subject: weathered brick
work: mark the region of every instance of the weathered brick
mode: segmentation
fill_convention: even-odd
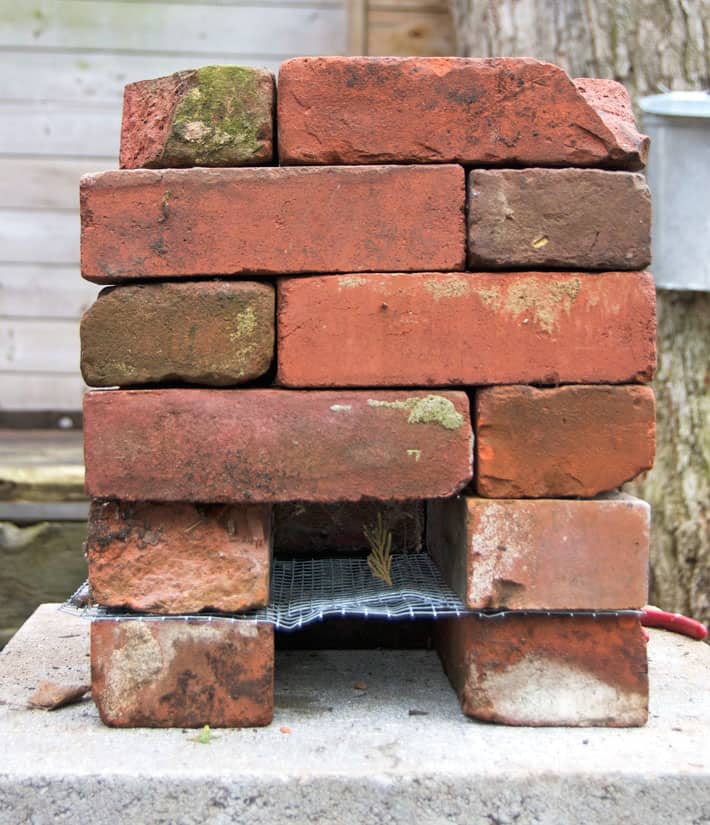
[[[598,610],[641,609],[648,597],[649,506],[640,499],[619,494],[590,500],[514,500],[462,497],[428,502],[427,546],[446,580],[468,607],[475,609],[554,610]]]
[[[274,504],[274,549],[276,553],[287,555],[302,555],[369,552],[370,548],[363,532],[364,526],[375,526],[379,515],[386,528],[392,533],[392,552],[419,552],[423,547],[425,515],[423,501],[401,502],[373,501],[324,504],[301,502]]]
[[[398,386],[521,383],[556,384],[561,382],[616,383],[651,380],[655,363],[655,287],[648,273],[538,273],[460,274],[418,273],[414,274],[370,274],[280,280],[277,324],[279,384],[294,387]]]
[[[272,162],[273,155],[274,76],[265,69],[235,66],[208,66],[179,72],[169,76],[132,83],[125,86],[120,151],[121,168],[156,168],[202,166],[250,166]]]
[[[87,491],[94,497],[146,501],[277,502],[298,500],[328,502],[368,498],[401,500],[452,495],[468,483],[472,475],[472,434],[467,396],[461,392],[306,392],[275,390],[188,390],[93,391],[84,396],[84,421]]]
[[[650,264],[651,194],[642,174],[585,169],[536,169],[520,170],[472,170],[469,175],[468,256],[469,269],[489,269],[564,267],[591,270],[638,270]]]
[[[619,486],[652,466],[655,452],[655,403],[652,388],[640,386],[570,386],[541,389],[526,386],[487,387],[476,393],[475,408],[477,440],[476,451],[476,489],[479,495],[496,498],[592,496]]]
[[[646,644],[639,618],[632,615],[617,616],[610,614],[563,616],[510,613],[503,617],[464,616],[435,622],[437,646],[449,678],[458,694],[464,714],[478,719],[512,725],[548,726],[593,726],[630,727],[646,724],[648,713],[648,688]]]
[[[172,276],[330,272],[381,270],[463,269],[465,256],[464,171],[456,165],[336,168],[264,168],[246,169],[126,170],[83,176],[81,186],[82,241],[81,246],[82,275],[97,283],[117,283],[128,280]]]
[[[637,169],[644,165],[648,151],[648,139],[636,130],[629,96],[619,83],[583,79],[573,82],[561,68],[528,58],[480,59],[425,57],[401,58],[319,57],[293,59],[282,64],[279,74],[278,115],[279,156],[281,164],[339,164],[454,161],[474,165],[591,166]]]
[[[273,689],[274,633],[272,625],[252,622],[234,622],[223,619],[208,620],[169,618],[158,620],[102,620],[91,622],[91,653],[92,695],[104,724],[118,727],[247,727],[269,725],[273,715]]]
[[[221,505],[209,504],[94,501],[90,510],[87,549],[89,580],[94,601],[108,607],[126,607],[140,611],[158,613],[195,613],[206,609],[227,612],[240,612],[267,605],[269,597],[271,550],[271,507],[267,505]]]
[[[217,386],[237,385],[255,379],[269,370],[274,354],[274,320],[275,302],[274,287],[268,284],[249,282],[188,282],[129,285],[105,289],[81,320],[81,370],[87,385],[100,387],[133,385],[174,381]]]

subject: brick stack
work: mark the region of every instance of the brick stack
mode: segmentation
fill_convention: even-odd
[[[428,500],[426,545],[451,586],[474,611],[503,610],[496,619],[474,614],[436,623],[440,655],[467,715],[514,724],[639,725],[647,715],[646,651],[637,615],[647,596],[648,505],[612,490],[652,465],[655,399],[647,385],[655,369],[654,286],[648,273],[650,204],[642,175],[648,141],[637,133],[624,89],[612,81],[570,80],[560,68],[528,59],[304,58],[286,62],[280,70],[277,102],[269,73],[215,66],[126,87],[120,170],[82,179],[82,273],[89,280],[109,285],[82,321],[82,370],[89,385],[118,388],[85,396],[86,486],[93,499],[88,546],[90,581],[96,602],[165,616],[163,621],[96,622],[92,628],[93,691],[103,719],[112,725],[254,725],[268,723],[272,714],[273,630],[269,625],[173,617],[180,613],[243,611],[266,604],[273,544],[273,508],[287,527],[299,508]]]

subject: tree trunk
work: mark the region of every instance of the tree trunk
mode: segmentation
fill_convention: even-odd
[[[659,363],[655,384],[657,399],[657,456],[654,468],[645,478],[627,486],[629,491],[648,500],[653,507],[651,600],[663,608],[685,613],[710,623],[710,412],[710,293],[659,290],[657,294]]]
[[[633,96],[670,89],[707,87],[710,77],[710,0],[450,0],[460,55],[469,56],[531,56],[563,66],[573,77],[588,76],[612,78],[623,82]]]
[[[572,77],[593,76],[617,79],[626,85],[633,97],[669,89],[707,88],[710,83],[710,0],[450,0],[460,54],[467,56],[531,56],[563,66]],[[710,623],[710,434],[710,293],[658,291],[659,333],[659,368],[656,381],[658,453],[654,471],[627,488],[648,500],[653,508],[651,560],[651,601],[666,609],[683,612]]]

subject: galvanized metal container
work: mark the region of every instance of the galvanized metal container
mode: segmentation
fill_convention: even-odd
[[[710,291],[710,92],[670,92],[640,99],[644,129],[652,139],[648,168],[648,179],[653,198],[653,213],[652,270],[658,287],[670,289]]]

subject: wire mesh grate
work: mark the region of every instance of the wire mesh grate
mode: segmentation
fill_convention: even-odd
[[[216,618],[233,621],[267,622],[282,630],[293,630],[331,616],[388,619],[434,618],[470,614],[494,618],[521,611],[485,611],[468,609],[444,581],[436,565],[426,553],[407,555],[393,555],[391,571],[392,587],[374,577],[364,558],[330,558],[277,560],[273,563],[269,606],[245,613],[225,613],[203,612],[195,614],[163,615],[138,613],[126,610],[109,609],[92,603],[87,582],[61,607],[63,611],[97,620],[148,620],[203,619]],[[591,611],[524,611],[552,615],[589,615]],[[604,611],[604,615],[638,614],[638,611]]]

